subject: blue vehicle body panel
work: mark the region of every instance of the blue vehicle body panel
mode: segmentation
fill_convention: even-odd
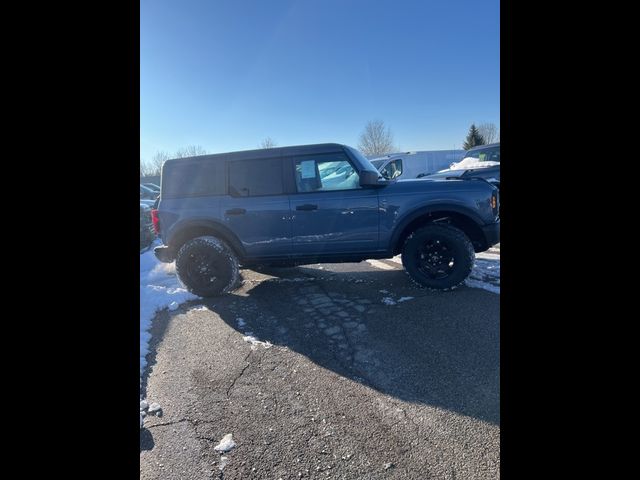
[[[293,255],[348,253],[377,250],[378,246],[379,229],[378,192],[374,189],[360,189],[356,190],[318,192],[301,194],[291,196],[291,205],[293,236]],[[316,210],[296,210],[296,206],[317,205]]]

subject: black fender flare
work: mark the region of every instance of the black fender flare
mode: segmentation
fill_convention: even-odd
[[[199,219],[189,219],[177,222],[176,224],[172,225],[167,244],[171,246],[175,239],[180,237],[181,232],[183,232],[188,229],[197,228],[205,228],[213,231],[233,249],[238,256],[244,257],[246,252],[242,244],[236,235],[225,225],[217,221],[209,219]]]

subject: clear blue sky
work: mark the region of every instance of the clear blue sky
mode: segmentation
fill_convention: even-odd
[[[401,150],[430,150],[460,148],[471,123],[494,122],[499,128],[499,0],[268,0],[141,0],[140,103],[140,155],[146,161],[159,149],[171,153],[190,144],[202,145],[210,153],[257,148],[264,137],[272,137],[279,146],[327,142],[345,143],[357,147],[359,135],[368,120],[381,119],[390,127]]]

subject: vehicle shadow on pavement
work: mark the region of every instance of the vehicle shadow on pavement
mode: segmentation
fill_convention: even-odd
[[[445,409],[498,425],[500,421],[499,404],[499,296],[484,290],[462,287],[450,292],[438,292],[421,289],[413,285],[402,270],[329,272],[305,267],[270,270],[270,278],[246,282],[242,294],[230,294],[223,302],[216,302],[215,312],[229,325],[246,335],[250,333],[259,340],[286,347],[303,355],[318,365],[354,381],[401,400]]]

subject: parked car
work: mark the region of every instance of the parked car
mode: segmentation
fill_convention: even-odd
[[[472,148],[465,153],[464,157],[460,162],[454,163],[447,169],[442,170],[436,173],[422,173],[417,178],[427,178],[431,179],[444,178],[459,178],[463,179],[478,178],[482,178],[495,185],[499,190],[500,186],[500,142],[494,144],[484,145]]]
[[[475,163],[492,162],[500,163],[500,143],[499,142],[491,144],[477,146],[470,149],[465,152],[463,160],[468,159],[474,159],[478,161]]]
[[[482,252],[499,242],[498,190],[486,182],[438,180],[385,180],[370,162],[352,147],[336,144],[313,145],[256,150],[169,160],[165,162],[162,171],[162,189],[157,208],[151,211],[153,223],[164,244],[154,249],[157,258],[165,263],[175,261],[178,277],[192,293],[205,297],[218,295],[233,288],[237,279],[239,266],[298,265],[322,262],[356,262],[368,259],[390,258],[401,253],[403,265],[412,279],[421,286],[437,289],[451,289],[462,283],[468,276],[474,263],[474,252]]]
[[[140,197],[141,199],[154,200],[158,197],[159,193],[155,191],[150,188],[140,184]]]
[[[142,185],[150,189],[158,194],[159,194],[161,189],[160,186],[157,185],[152,183],[144,183],[140,185]]]
[[[427,172],[436,172],[463,158],[464,150],[440,150],[438,151],[415,151],[390,154],[382,157],[371,159],[371,163],[378,169],[385,179],[416,178],[419,174]]]

